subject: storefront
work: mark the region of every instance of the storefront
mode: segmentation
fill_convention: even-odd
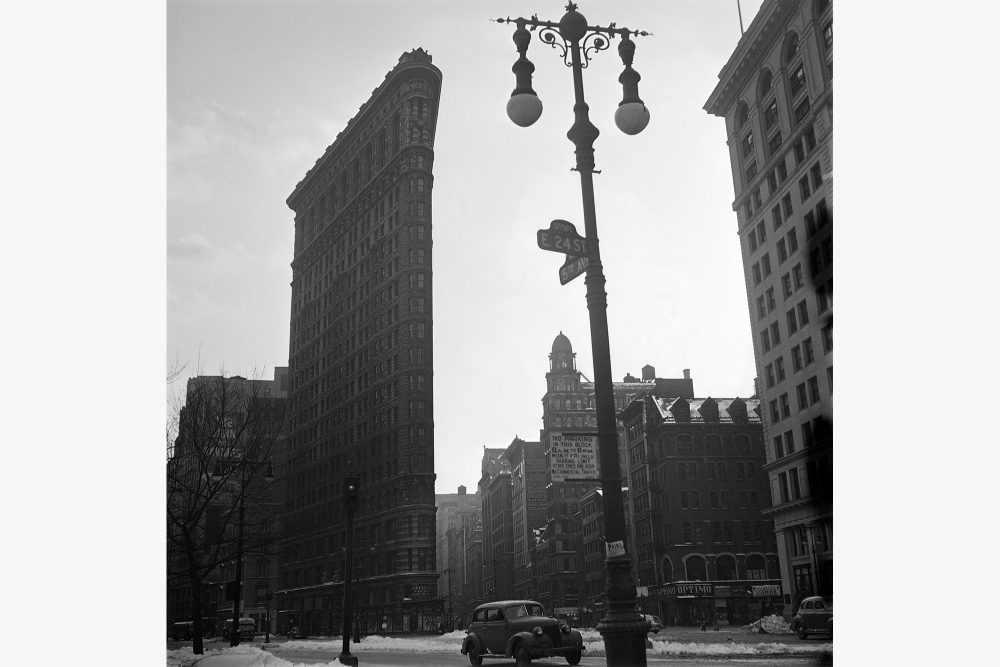
[[[748,581],[708,582],[682,582],[650,587],[650,594],[658,601],[661,618],[666,625],[699,626],[703,624],[707,626],[744,625],[770,614],[781,615],[784,607],[780,580],[752,580]]]

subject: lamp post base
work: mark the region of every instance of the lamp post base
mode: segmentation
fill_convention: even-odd
[[[598,623],[597,628],[604,640],[608,667],[646,667],[646,641],[648,624],[638,609],[636,602],[635,589],[631,576],[631,559],[628,555],[611,557],[606,560],[608,583],[608,610],[604,618]]]
[[[348,653],[346,654],[342,653],[339,657],[340,664],[349,665],[353,667],[358,667],[358,657],[352,655]]]

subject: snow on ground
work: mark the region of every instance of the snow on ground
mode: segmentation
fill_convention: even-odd
[[[699,655],[718,657],[733,656],[816,655],[833,652],[833,643],[786,644],[778,642],[753,642],[746,638],[739,641],[685,642],[657,639],[654,634],[651,638],[652,649],[647,649],[650,655],[690,656]],[[167,667],[215,667],[303,667],[304,663],[298,663],[274,655],[255,646],[241,646],[216,650],[207,650],[203,656],[195,656],[190,647],[167,652]],[[372,651],[408,653],[438,653],[450,651],[458,652],[466,632],[456,631],[444,635],[395,637],[367,636],[358,643],[351,643],[351,654],[359,654]],[[294,660],[295,651],[327,650],[339,655],[343,640],[339,637],[286,641],[272,647]],[[603,639],[597,630],[584,628],[581,632],[586,649],[585,655],[605,656]],[[341,664],[336,658],[327,664],[334,667]]]
[[[753,622],[743,627],[743,632],[758,634],[760,633],[775,634],[792,634],[790,625],[781,617],[776,615],[771,615]]]

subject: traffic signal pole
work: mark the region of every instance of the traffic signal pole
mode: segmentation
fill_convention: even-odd
[[[345,515],[346,539],[346,549],[344,575],[344,590],[342,630],[343,636],[342,652],[339,657],[340,663],[357,667],[359,658],[350,654],[350,643],[352,611],[351,584],[353,569],[353,528],[354,518],[359,505],[359,476],[349,475],[344,477],[343,486],[343,495]]]

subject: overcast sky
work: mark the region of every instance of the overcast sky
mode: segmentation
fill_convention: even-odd
[[[172,1],[167,4],[168,160],[168,363],[187,364],[177,388],[193,373],[266,376],[288,361],[293,215],[284,200],[406,50],[423,47],[444,74],[435,148],[433,207],[435,444],[438,493],[477,485],[482,447],[506,446],[516,436],[537,440],[551,343],[561,330],[572,342],[580,371],[594,377],[583,277],[561,287],[557,274],[563,256],[537,248],[536,231],[563,217],[583,229],[580,186],[571,142],[565,137],[573,119],[572,77],[556,50],[533,37],[527,56],[536,64],[534,88],[545,105],[541,119],[529,129],[519,128],[507,119],[504,107],[514,86],[512,27],[488,19],[532,15],[558,22],[566,3],[549,0],[487,2],[374,0],[352,1]],[[590,25],[615,23],[654,34],[636,38],[635,69],[642,75],[639,90],[652,115],[647,130],[631,138],[615,128],[612,115],[621,99],[617,45],[597,55],[583,75],[592,120],[602,133],[595,144],[597,220],[607,284],[613,379],[652,364],[659,377],[679,377],[690,368],[697,396],[750,396],[755,374],[724,121],[702,110],[741,34],[736,0],[648,0],[626,3],[591,0],[579,4]],[[748,27],[761,2],[743,1],[743,23]]]

